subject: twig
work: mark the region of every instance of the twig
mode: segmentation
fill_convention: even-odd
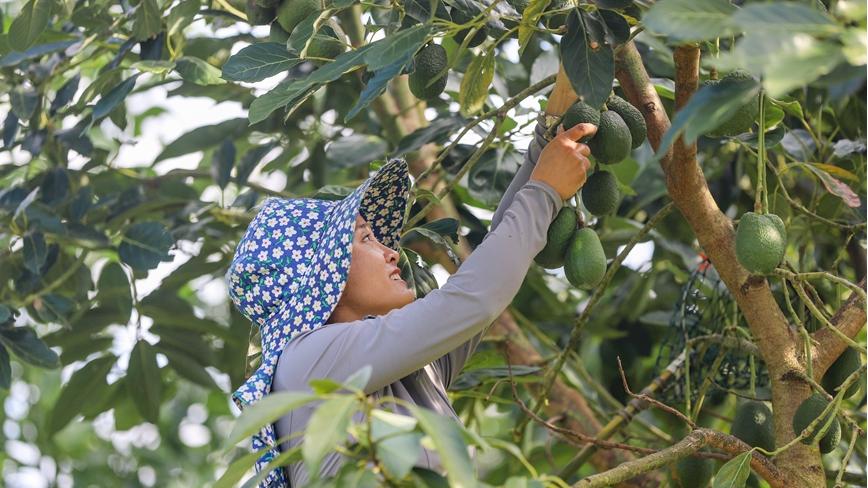
[[[627,382],[620,358],[620,356],[617,356],[618,368],[624,389],[630,396],[647,402],[677,417],[686,423],[694,431],[697,427],[696,423],[676,409],[662,403],[648,395],[642,393],[638,394],[633,393],[630,389]]]

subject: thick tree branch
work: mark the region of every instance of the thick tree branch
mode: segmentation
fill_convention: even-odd
[[[813,371],[815,379],[819,379],[828,368],[848,346],[843,340],[830,330],[824,328],[819,330],[812,335],[817,344],[816,351],[813,355],[814,362]],[[856,336],[866,324],[866,303],[859,294],[852,293],[850,297],[838,310],[830,322],[846,336],[852,338]],[[865,289],[866,281],[863,276],[858,285],[861,289]]]

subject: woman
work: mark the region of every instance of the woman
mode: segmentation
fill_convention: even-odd
[[[271,391],[310,391],[309,380],[328,377],[340,382],[368,364],[372,373],[364,393],[374,398],[394,396],[459,420],[445,394],[490,325],[515,296],[535,255],[545,246],[548,226],[565,203],[585,182],[590,149],[577,141],[597,131],[594,125],[582,124],[560,133],[548,143],[543,137],[546,128],[541,114],[525,159],[493,216],[490,233],[445,284],[419,300],[403,281],[395,279],[398,268],[397,246],[409,188],[406,162],[393,158],[351,194],[338,202],[312,199],[270,199],[263,203],[240,242],[228,274],[230,297],[241,312],[260,327],[263,347],[261,367],[231,396],[240,409],[251,405]],[[271,487],[304,486],[310,477],[301,461],[286,468],[265,468],[270,460],[302,442],[303,436],[288,437],[303,430],[319,401],[297,408],[253,437],[253,450],[268,448],[256,464],[256,471],[272,469],[261,486]],[[334,476],[345,460],[340,453],[330,453],[321,464],[320,477]],[[423,448],[415,465],[443,472],[437,453]],[[410,414],[402,406],[387,402],[396,413]],[[355,423],[363,421],[361,411],[354,416]]]

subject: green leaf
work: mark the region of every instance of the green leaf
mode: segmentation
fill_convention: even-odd
[[[183,29],[191,23],[198,12],[200,7],[200,0],[184,0],[171,10],[166,20],[167,30],[167,36],[172,36],[183,31]]]
[[[721,467],[714,478],[713,488],[744,488],[746,482],[751,472],[750,462],[753,451],[752,449],[733,458]]]
[[[389,148],[389,143],[376,135],[366,134],[352,134],[330,142],[325,149],[325,154],[328,161],[338,168],[345,168],[369,163],[371,161],[383,158]]]
[[[40,270],[45,263],[47,256],[47,251],[43,233],[38,231],[28,231],[23,237],[23,251],[25,268],[38,275]]]
[[[136,10],[132,34],[134,38],[140,41],[146,40],[152,37],[156,34],[161,31],[161,12],[157,4],[156,0],[141,0]]]
[[[317,399],[316,395],[304,392],[290,391],[292,392],[273,392],[267,395],[253,405],[245,408],[236,420],[235,424],[225,443],[226,448],[233,446],[243,439],[257,432],[264,426],[272,423],[292,410]]]
[[[214,153],[211,164],[211,174],[218,186],[222,189],[226,187],[229,181],[231,172],[235,162],[236,154],[236,148],[234,143],[229,139],[225,139]]]
[[[772,104],[782,109],[787,114],[791,115],[800,119],[804,119],[803,111],[799,101],[786,96],[785,99],[780,100],[769,97],[766,97]]]
[[[67,384],[63,386],[48,420],[48,431],[49,437],[60,430],[79,413],[90,396],[99,388],[101,383],[105,384],[106,378],[117,358],[112,355],[96,358],[72,374]]]
[[[347,428],[353,414],[358,408],[358,399],[353,395],[346,395],[327,400],[318,406],[310,418],[305,431],[305,437],[302,446],[302,454],[305,464],[312,479],[318,477],[320,464],[324,456],[337,445],[345,440],[347,436]]]
[[[731,22],[745,32],[761,32],[778,31],[786,33],[800,32],[821,35],[834,35],[841,32],[841,28],[830,18],[824,15],[817,9],[801,4],[793,2],[774,2],[772,3],[754,3],[746,5],[742,8],[737,10],[731,18]]]
[[[183,56],[176,61],[175,69],[185,81],[204,86],[211,85],[217,85],[227,83],[221,77],[221,73],[219,69],[211,65],[202,59],[190,56]]]
[[[843,182],[835,178],[822,169],[814,165],[803,163],[794,163],[800,166],[807,168],[818,177],[826,189],[830,193],[838,197],[848,206],[852,208],[856,208],[860,207],[861,203],[859,196]]]
[[[32,365],[44,368],[55,368],[59,367],[59,359],[56,353],[52,350],[40,339],[32,328],[25,326],[6,329],[0,329],[0,342],[12,351],[19,359]]]
[[[404,57],[398,59],[381,69],[376,71],[373,77],[370,78],[364,88],[361,92],[357,101],[348,112],[344,119],[345,124],[384,92],[389,81],[400,74],[411,62],[413,58],[414,51],[407,51]]]
[[[37,45],[23,51],[14,51],[0,57],[0,67],[8,67],[15,66],[24,61],[40,57],[47,54],[64,50],[80,41],[76,40],[65,40]]]
[[[359,392],[364,390],[370,379],[372,368],[368,363],[348,377],[342,384],[351,390]]]
[[[243,133],[247,126],[247,120],[243,118],[236,118],[221,122],[217,124],[200,127],[193,130],[179,137],[165,147],[155,160],[154,163],[167,159],[180,156],[212,147],[220,143],[227,138],[235,139]]]
[[[518,32],[519,50],[519,55],[523,54],[531,38],[536,32],[540,16],[547,8],[552,0],[531,0],[522,13]]]
[[[431,24],[418,24],[412,27],[405,29],[377,41],[371,44],[371,49],[364,54],[364,61],[369,71],[377,71],[390,65],[399,59],[405,59],[408,53],[415,53],[425,42],[432,29]]]
[[[33,90],[22,85],[16,87],[9,92],[11,108],[13,113],[20,119],[23,120],[30,118],[36,109],[39,98],[37,93]]]
[[[164,354],[167,358],[170,366],[181,376],[190,381],[209,389],[220,390],[213,378],[203,366],[197,362],[190,356],[170,347],[161,347],[160,342],[154,346],[157,352]]]
[[[123,241],[120,245],[118,251],[120,259],[135,269],[145,271],[155,268],[162,261],[171,261],[172,257],[167,253],[174,243],[174,238],[169,234],[161,223],[152,221],[136,223],[126,229],[123,237]]]
[[[734,81],[704,86],[694,93],[687,104],[676,115],[670,128],[664,135],[657,152],[654,158],[660,158],[683,132],[685,143],[690,144],[701,134],[713,129],[724,121],[729,119],[741,106],[752,101],[759,91],[759,84],[752,81]]]
[[[487,97],[489,88],[493,79],[495,67],[494,50],[489,48],[484,56],[480,56],[473,57],[467,70],[463,77],[460,85],[459,96],[460,112],[463,116],[468,117],[480,111],[484,107],[484,103]]]
[[[249,121],[251,125],[264,120],[270,113],[279,108],[292,104],[300,99],[304,99],[322,84],[336,80],[346,72],[364,64],[366,53],[383,40],[364,45],[354,50],[350,50],[339,55],[332,61],[323,65],[307,76],[296,79],[286,80],[273,89],[252,102],[249,109]]]
[[[451,116],[438,117],[427,126],[418,128],[413,132],[404,136],[399,142],[397,148],[393,151],[393,155],[398,156],[414,151],[429,143],[442,143],[448,140],[453,133],[467,122],[465,118],[456,114]]]
[[[232,462],[226,470],[214,484],[212,488],[234,488],[238,486],[241,479],[247,472],[253,469],[256,462],[260,456],[270,449],[270,447],[266,447],[256,451],[245,453]]]
[[[286,71],[303,61],[293,52],[288,52],[283,43],[264,42],[250,45],[242,49],[237,53],[228,58],[222,67],[222,78],[228,81],[257,82]]]
[[[0,345],[0,388],[6,389],[8,390],[11,384],[11,372],[10,359],[9,354],[7,350],[4,346]]]
[[[409,416],[396,414],[375,408],[371,413],[371,440],[376,442],[376,451],[386,470],[396,479],[401,479],[411,470],[418,458],[422,447],[420,441],[423,434],[412,431],[418,423],[417,419]]]
[[[110,113],[118,104],[122,102],[135,86],[136,80],[141,73],[136,73],[113,88],[95,104],[93,111],[93,120],[98,121]]]
[[[148,421],[156,424],[159,420],[159,412],[162,401],[162,381],[160,369],[157,363],[156,356],[153,346],[143,340],[139,340],[134,347],[130,355],[129,366],[127,374],[127,390],[142,417]]]
[[[447,254],[456,266],[460,266],[461,262],[459,258],[452,247],[443,235],[440,234],[433,230],[423,227],[414,227],[405,233],[401,240],[403,242],[407,242],[411,239],[403,239],[412,233],[417,233],[432,241],[435,244],[445,250]]]
[[[422,428],[430,437],[440,457],[446,471],[450,486],[460,488],[477,486],[475,472],[465,445],[462,440],[463,436],[455,420],[438,414],[428,409],[411,404],[409,407],[414,416],[418,419]]]
[[[668,36],[672,40],[683,42],[709,40],[730,35],[736,32],[731,17],[737,9],[727,0],[659,0],[643,15],[642,22],[650,31]]]
[[[100,308],[105,311],[116,312],[115,320],[120,324],[124,325],[129,321],[131,314],[133,301],[130,282],[128,277],[120,263],[111,261],[102,268],[97,284],[97,298]]]
[[[45,30],[49,22],[52,0],[29,0],[22,8],[19,14],[12,23],[7,36],[10,47],[17,51],[23,51],[32,46],[41,33]]]
[[[599,109],[610,94],[614,77],[614,54],[611,46],[607,43],[603,24],[593,17],[589,16],[579,9],[570,12],[566,22],[567,32],[561,39],[560,50],[563,67],[576,94],[589,105]]]
[[[159,74],[163,74],[168,72],[175,68],[175,62],[164,60],[145,60],[136,62],[130,65],[130,68],[145,72]]]

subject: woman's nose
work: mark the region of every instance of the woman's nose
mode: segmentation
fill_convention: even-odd
[[[398,252],[394,250],[389,247],[384,245],[384,247],[386,251],[386,256],[387,262],[392,262],[397,263],[397,262],[399,258]]]

